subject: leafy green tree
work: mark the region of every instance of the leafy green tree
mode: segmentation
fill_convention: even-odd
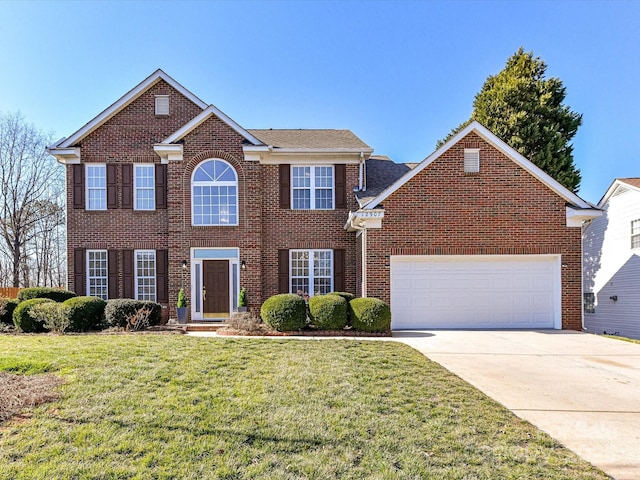
[[[531,52],[525,52],[522,47],[508,59],[505,68],[496,75],[488,77],[481,90],[475,97],[471,119],[458,126],[444,139],[437,142],[439,147],[475,119],[520,153],[572,191],[577,190],[580,184],[581,176],[573,161],[573,146],[571,142],[582,122],[582,115],[572,111],[569,107],[563,104],[566,94],[566,89],[559,78],[544,78],[547,67],[545,62]]]

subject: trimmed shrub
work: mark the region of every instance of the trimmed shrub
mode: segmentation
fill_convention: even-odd
[[[0,298],[0,323],[8,324],[9,325],[13,325],[13,313],[15,309],[19,303],[19,299]]]
[[[306,323],[306,304],[303,298],[295,294],[278,294],[267,299],[263,304],[260,311],[261,317],[265,324],[278,331],[290,331],[299,330],[305,327]]]
[[[63,302],[70,298],[77,297],[76,293],[66,290],[44,287],[32,287],[20,290],[18,294],[18,300],[23,301],[36,298],[47,298],[57,302]]]
[[[83,332],[91,330],[99,330],[105,327],[104,317],[104,313],[107,302],[98,297],[86,296],[72,297],[62,303],[69,308],[69,325],[68,330],[74,332]]]
[[[31,318],[41,323],[45,329],[55,333],[62,334],[68,329],[70,324],[69,317],[69,307],[63,303],[53,302],[45,302],[32,305],[29,311]]]
[[[355,330],[370,332],[385,332],[390,330],[391,320],[391,314],[389,306],[381,300],[374,298],[356,298],[349,303],[349,309],[351,316],[351,324]]]
[[[35,299],[26,300],[20,303],[15,309],[13,315],[13,324],[20,330],[27,333],[34,333],[43,332],[46,331],[42,322],[34,319],[30,316],[30,310],[32,306],[44,303],[53,303],[53,300],[45,298],[33,298]]]
[[[345,299],[347,304],[347,325],[351,325],[351,319],[350,310],[348,306],[351,300],[355,299],[356,297],[355,295],[347,292],[331,292],[328,294],[333,295],[338,295]]]
[[[131,320],[137,315],[140,310],[145,309],[149,309],[148,320],[148,326],[160,325],[162,308],[160,304],[148,301],[140,301],[132,299],[113,299],[107,301],[104,311],[105,320],[108,326],[126,328],[130,325]]]
[[[347,315],[348,305],[346,299],[339,295],[322,295],[309,298],[309,316],[312,324],[317,328],[323,330],[342,330],[347,324]]]

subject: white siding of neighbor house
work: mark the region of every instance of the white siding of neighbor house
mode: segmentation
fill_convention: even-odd
[[[604,215],[594,220],[584,229],[583,240],[583,291],[595,293],[595,313],[584,313],[584,325],[587,330],[594,333],[613,333],[632,338],[640,338],[640,249],[631,249],[631,220],[640,219],[640,191],[629,189],[625,191],[619,190],[612,195],[604,206]],[[612,300],[611,296],[617,296],[617,301]]]

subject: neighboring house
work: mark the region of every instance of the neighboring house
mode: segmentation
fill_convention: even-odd
[[[370,156],[374,150],[348,130],[246,130],[212,105],[206,104],[159,69],[71,136],[52,145],[48,151],[67,167],[67,209],[69,288],[79,293],[109,298],[128,297],[155,300],[172,310],[180,287],[184,285],[190,300],[191,321],[224,320],[235,310],[239,288],[246,288],[249,308],[257,309],[268,296],[281,292],[320,294],[332,291],[347,291],[391,301],[392,328],[462,327],[525,328],[581,328],[581,275],[580,248],[582,222],[600,213],[517,153],[475,121],[419,164],[395,164],[385,157]]]
[[[595,219],[585,226],[583,236],[584,327],[590,332],[616,334],[633,338],[640,338],[640,178],[623,178],[614,180],[598,205],[604,212],[603,216]]]

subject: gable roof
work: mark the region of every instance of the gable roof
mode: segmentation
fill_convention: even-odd
[[[389,157],[380,155],[372,155],[366,162],[366,190],[356,192],[357,199],[360,205],[368,203],[392,184],[413,168],[411,165],[396,163],[392,161]]]
[[[136,86],[94,118],[70,136],[62,139],[49,147],[50,149],[71,147],[95,130],[123,109],[160,80],[163,80],[203,110],[208,105],[176,81],[162,70],[158,69]]]
[[[423,160],[419,165],[409,171],[374,198],[368,202],[362,207],[369,209],[376,207],[402,186],[408,182],[430,164],[436,160],[468,134],[474,132],[483,139],[529,173],[570,204],[581,209],[590,209],[594,207],[569,190],[491,132],[477,121],[473,121],[466,127],[451,138],[445,144]]]
[[[210,105],[198,115],[184,125],[161,142],[164,144],[168,144],[173,143],[181,139],[205,121],[211,116],[215,116],[226,124],[243,137],[250,143],[254,145],[262,145],[262,142],[246,130],[216,107],[214,105]]]
[[[373,150],[350,130],[324,129],[252,129],[247,131],[261,140],[265,145],[269,145],[274,147],[288,149],[292,148],[311,149],[336,149]]]
[[[640,178],[616,178],[612,183],[603,196],[599,202],[597,207],[602,208],[613,194],[620,188],[624,188],[626,190],[632,189],[640,192]]]

